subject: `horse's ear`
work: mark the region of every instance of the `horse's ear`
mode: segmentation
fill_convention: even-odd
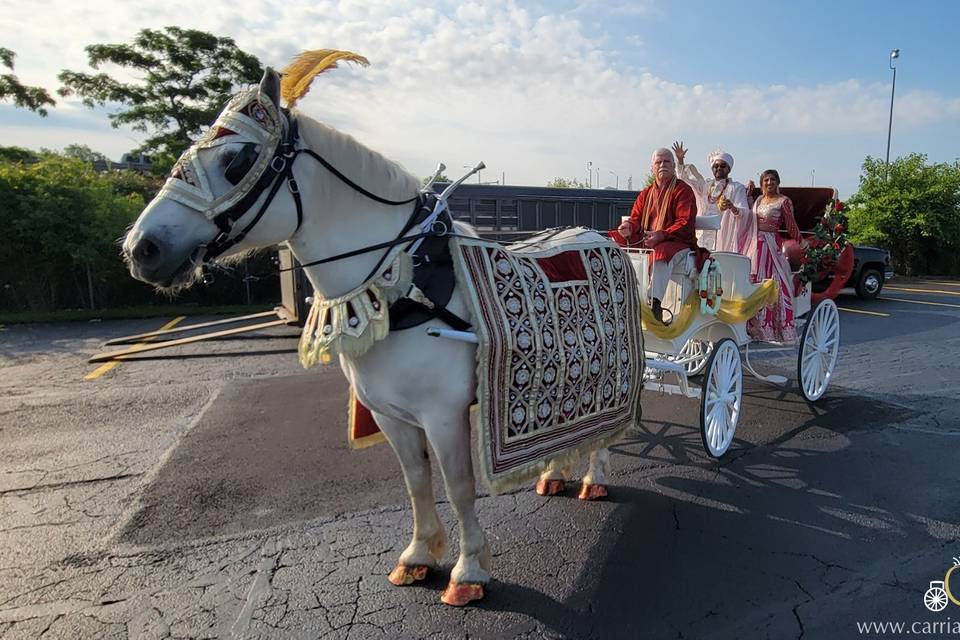
[[[275,106],[279,107],[280,103],[280,76],[275,70],[270,67],[266,67],[260,83],[260,92],[268,96]]]

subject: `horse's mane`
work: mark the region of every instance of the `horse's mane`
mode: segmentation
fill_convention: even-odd
[[[383,198],[395,200],[404,200],[416,195],[421,185],[419,179],[405,169],[398,163],[367,147],[348,134],[343,133],[304,114],[298,110],[294,110],[304,144],[322,157],[344,175],[365,189]]]

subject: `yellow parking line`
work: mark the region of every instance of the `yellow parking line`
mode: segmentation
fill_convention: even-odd
[[[935,284],[951,286],[960,286],[960,282],[956,281],[924,281],[919,284],[925,285],[928,284]]]
[[[117,366],[122,360],[110,360],[86,375],[82,378],[87,381],[97,379]],[[161,327],[159,331],[166,330],[172,328],[177,324],[186,318],[186,316],[178,316]],[[149,339],[136,345],[138,346],[144,344],[149,341]]]
[[[877,316],[882,317],[888,317],[891,315],[888,313],[876,312],[863,310],[840,307],[836,307],[841,311]]]
[[[886,290],[897,291],[914,292],[953,296],[960,296],[960,292],[946,291],[928,289],[906,288],[886,286]]]
[[[924,301],[901,298],[879,297],[877,299],[899,302],[903,302],[935,306],[941,306],[955,308],[960,308],[960,304],[954,304]]]

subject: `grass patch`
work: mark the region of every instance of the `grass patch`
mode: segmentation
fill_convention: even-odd
[[[47,312],[0,313],[0,324],[50,323],[57,322],[82,321],[117,319],[135,319],[168,316],[227,315],[243,315],[272,310],[276,305],[269,304],[255,305],[235,305],[207,306],[183,304],[181,305],[148,305],[98,310],[66,310]]]

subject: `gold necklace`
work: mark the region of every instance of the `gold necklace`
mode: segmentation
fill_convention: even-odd
[[[728,184],[727,179],[724,179],[723,185],[719,192],[714,196],[713,189],[715,185],[720,183],[716,182],[711,187],[708,193],[708,202],[713,203],[717,203],[723,195]]]

